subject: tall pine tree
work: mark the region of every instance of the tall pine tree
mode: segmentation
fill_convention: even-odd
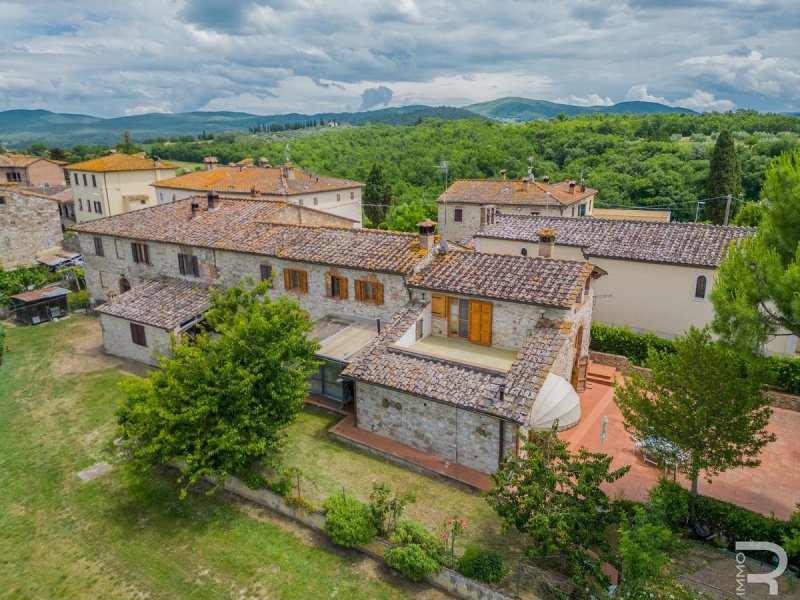
[[[741,162],[736,152],[733,138],[729,130],[724,130],[719,133],[710,160],[709,174],[706,191],[705,213],[716,224],[722,224],[724,219],[728,194],[737,199],[742,195],[742,175]],[[732,202],[729,218],[733,218],[735,202]]]
[[[374,227],[379,226],[385,218],[390,206],[392,198],[392,194],[391,187],[385,177],[383,170],[379,164],[373,163],[372,167],[367,179],[363,196],[364,213]]]

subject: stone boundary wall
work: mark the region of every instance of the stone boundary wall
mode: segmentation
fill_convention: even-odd
[[[317,512],[309,513],[301,509],[297,509],[287,505],[282,497],[272,491],[262,488],[255,490],[249,488],[237,478],[229,476],[226,481],[224,488],[228,491],[295,520],[314,530],[323,531],[326,521],[324,514]],[[508,596],[483,584],[466,577],[451,569],[444,567],[440,572],[428,575],[424,578],[426,582],[464,600],[512,600]],[[384,554],[392,545],[380,539],[376,539],[367,545],[358,548],[359,551],[378,559],[383,560]]]
[[[633,372],[637,372],[645,377],[649,377],[651,370],[633,365],[625,356],[616,355],[594,351],[590,351],[590,360],[598,364],[614,367],[624,375],[628,376]],[[790,394],[772,389],[767,389],[766,394],[770,401],[770,405],[778,408],[800,412],[800,396]]]

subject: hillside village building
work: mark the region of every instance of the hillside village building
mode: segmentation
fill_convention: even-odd
[[[520,180],[505,180],[505,172],[501,170],[501,180],[457,180],[437,199],[439,232],[450,241],[462,242],[485,227],[493,224],[498,213],[507,214],[579,217],[592,215],[596,190],[568,181],[550,183],[548,176],[541,181],[524,178]]]
[[[72,188],[68,185],[39,185],[24,188],[26,191],[49,198],[57,202],[60,217],[63,230],[77,222],[74,208]]]
[[[589,261],[609,274],[597,282],[595,294],[594,320],[613,325],[627,325],[638,331],[651,331],[668,338],[682,335],[692,326],[700,328],[712,321],[714,312],[709,296],[716,279],[717,270],[730,244],[737,242],[754,233],[755,229],[684,223],[650,222],[599,219],[595,218],[580,219],[535,216],[500,215],[494,224],[486,227],[475,235],[475,249],[480,252],[533,256],[542,255],[569,260]],[[796,336],[777,336],[764,349],[770,353],[794,355],[798,344]],[[554,240],[541,241],[541,230],[555,230]]]
[[[159,203],[174,201],[200,193],[213,192],[232,197],[258,197],[274,200],[282,200],[313,208],[360,222],[362,218],[361,194],[364,184],[346,179],[323,176],[297,170],[289,163],[279,167],[270,167],[263,158],[255,166],[252,160],[247,159],[233,166],[219,166],[216,158],[207,156],[204,160],[205,170],[186,174],[178,177],[154,183]]]
[[[54,247],[58,246],[63,237],[58,203],[52,199],[37,193],[22,189],[15,185],[0,185],[0,268],[7,269],[33,264],[37,254]]]
[[[134,211],[156,204],[156,196],[151,184],[160,180],[174,177],[176,166],[153,158],[145,158],[143,154],[137,155],[129,155],[121,153],[112,153],[105,156],[69,165],[66,167],[73,193],[74,214],[78,223]]]
[[[0,182],[7,183],[15,183],[22,187],[42,185],[64,185],[65,181],[63,162],[55,161],[43,157],[4,153],[0,155]]]
[[[562,428],[576,424],[581,416],[576,390],[585,384],[594,281],[603,272],[585,262],[443,250],[437,243],[432,221],[420,223],[420,234],[358,229],[353,221],[288,202],[211,196],[168,202],[135,214],[121,215],[75,226],[85,255],[90,296],[109,300],[99,307],[106,351],[153,364],[153,351],[165,351],[170,333],[190,332],[206,308],[209,286],[236,283],[246,277],[270,281],[273,295],[285,294],[296,299],[317,323],[315,334],[321,345],[318,355],[323,364],[311,383],[312,392],[353,406],[359,428],[485,473],[493,472],[504,454],[518,450],[517,433],[550,426],[556,418]]]

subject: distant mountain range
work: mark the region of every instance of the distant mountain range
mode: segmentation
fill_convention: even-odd
[[[45,110],[12,110],[0,112],[0,139],[5,145],[22,149],[33,143],[43,143],[49,146],[71,146],[75,144],[111,144],[118,141],[123,131],[129,131],[134,141],[163,136],[167,137],[184,134],[216,133],[233,130],[246,130],[260,125],[300,123],[312,120],[334,121],[356,125],[379,123],[395,125],[412,125],[425,118],[437,118],[449,120],[470,119],[486,119],[521,122],[540,119],[550,119],[562,114],[569,116],[593,113],[607,114],[696,113],[688,109],[647,102],[624,102],[609,106],[584,107],[523,98],[502,98],[461,108],[414,105],[361,112],[319,113],[312,115],[294,113],[262,116],[240,112],[192,112],[171,114],[155,113],[105,119],[86,115],[49,112]]]

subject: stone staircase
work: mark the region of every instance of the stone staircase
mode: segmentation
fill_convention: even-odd
[[[615,367],[603,365],[590,361],[587,374],[587,384],[590,385],[594,383],[607,386],[614,386],[616,382],[616,371]]]

